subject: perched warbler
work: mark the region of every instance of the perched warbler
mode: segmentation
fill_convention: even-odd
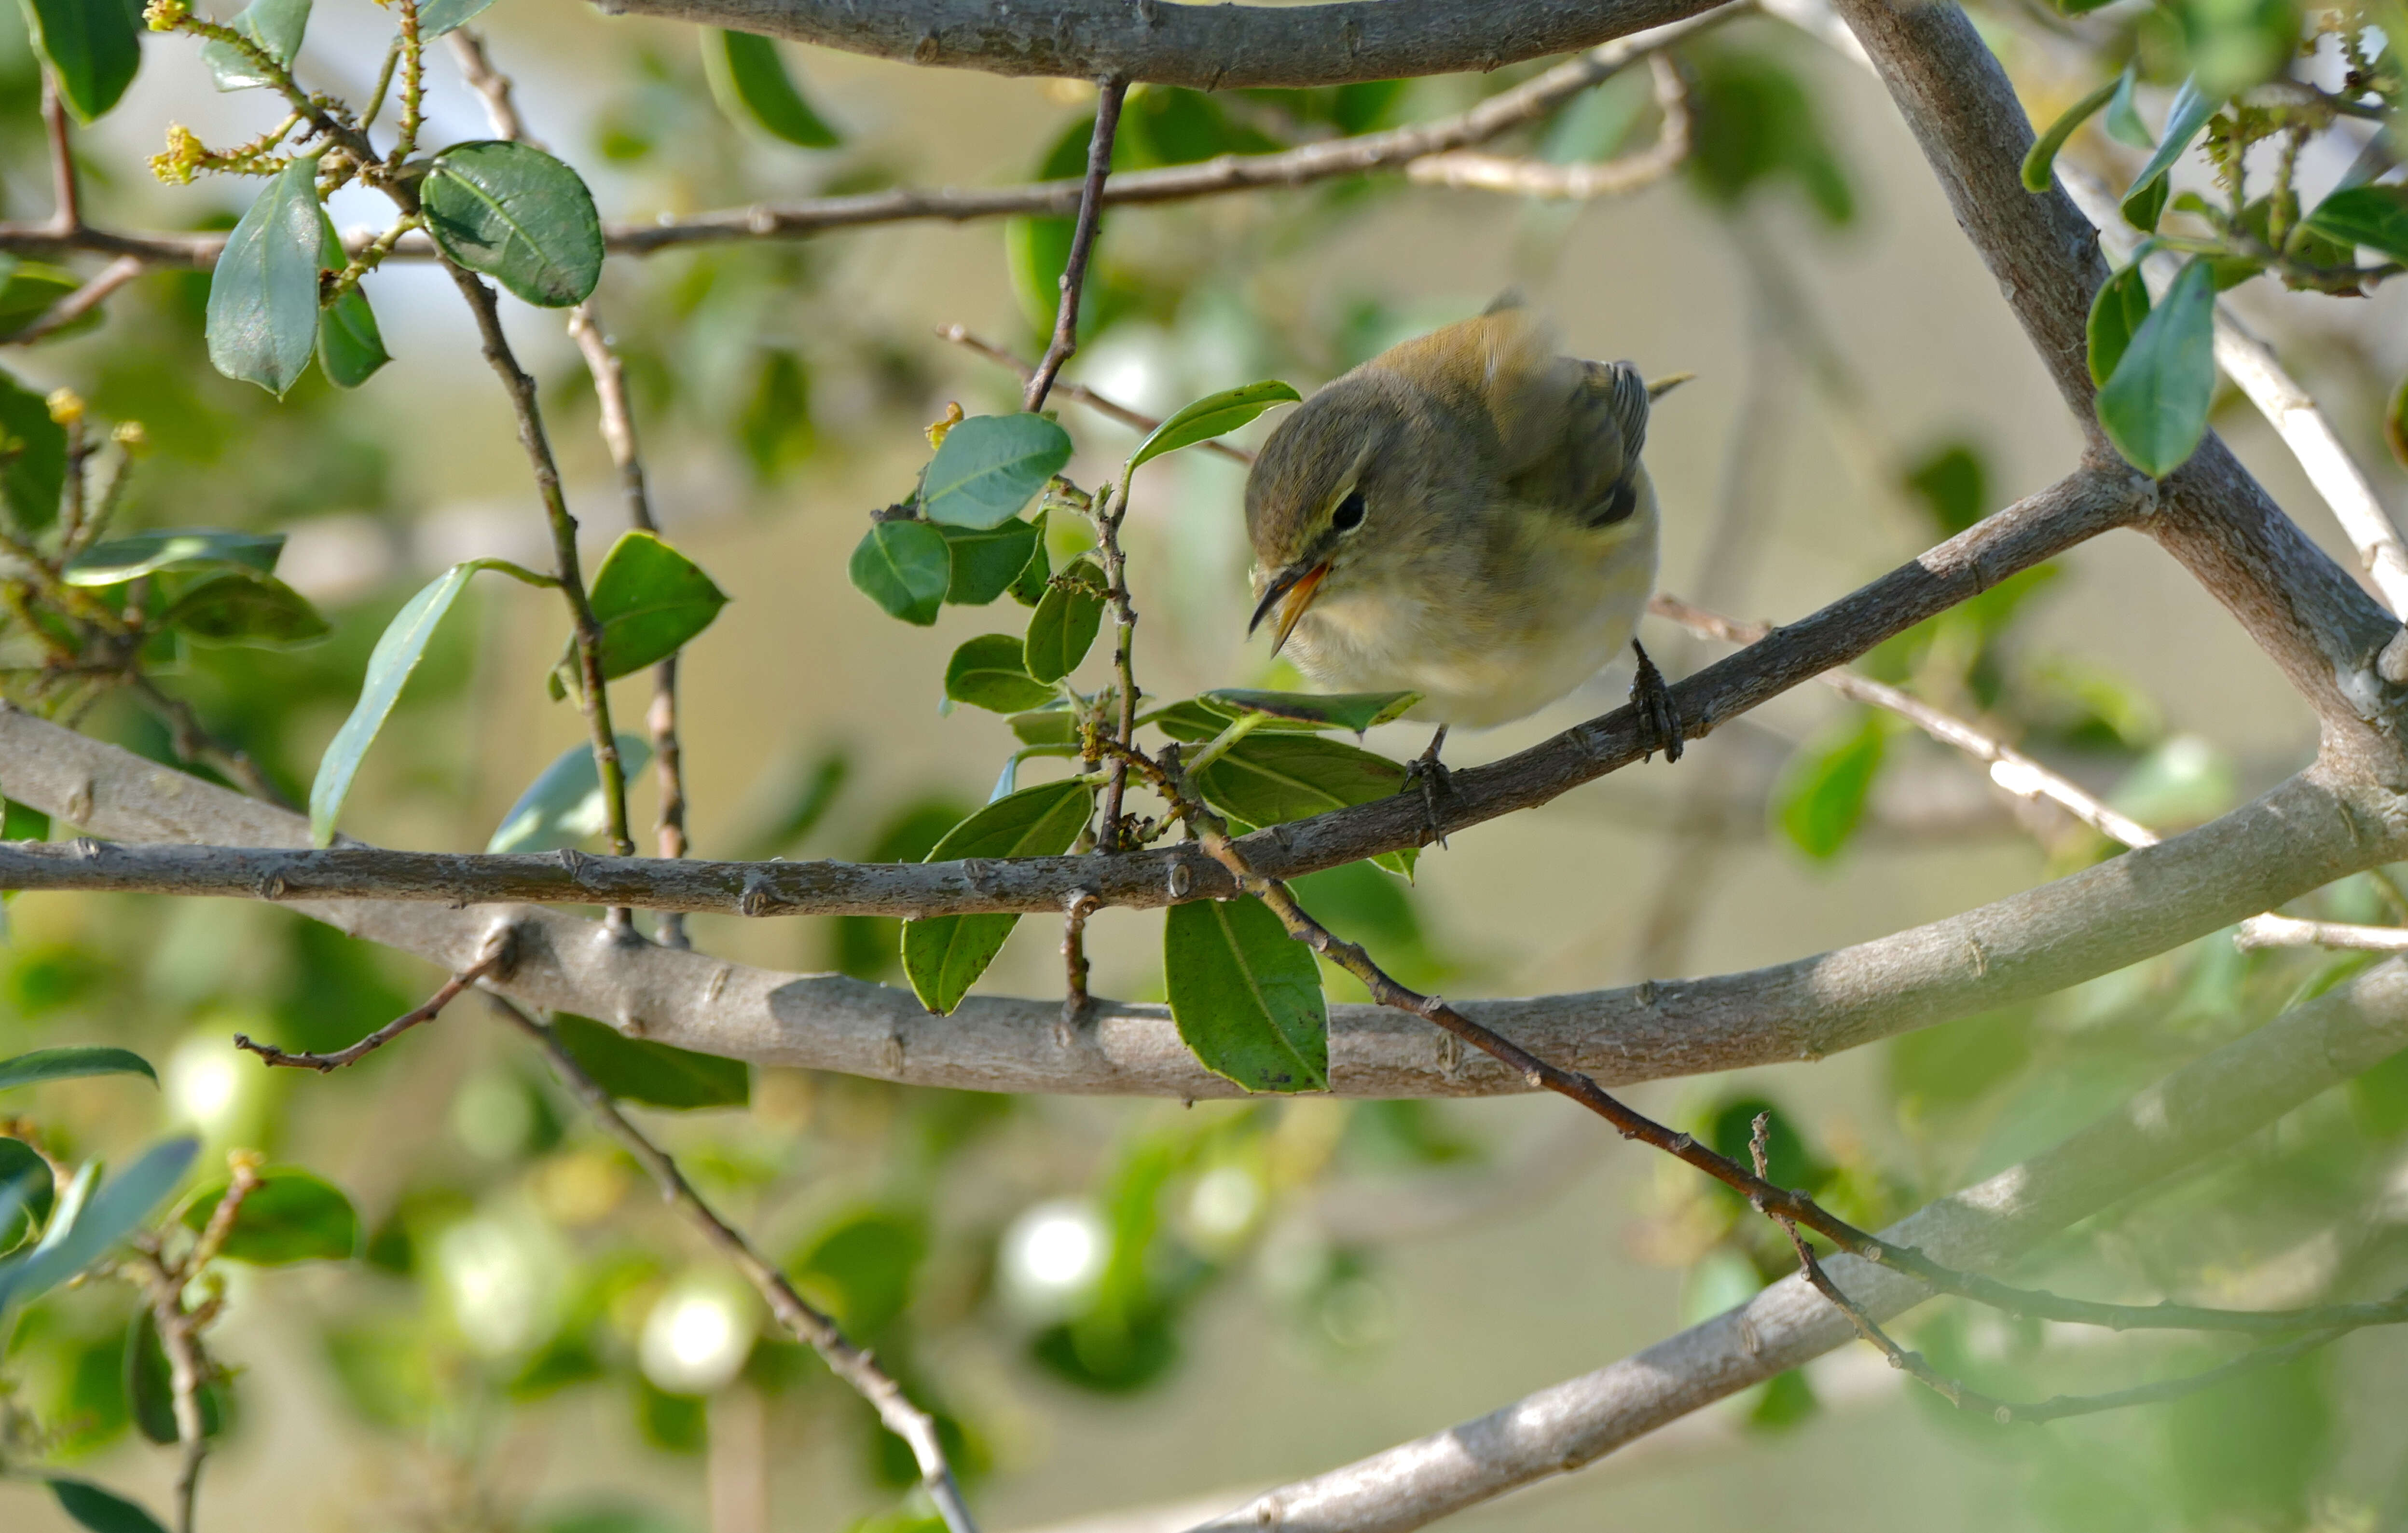
[[[1449,725],[1487,727],[1525,716],[1572,691],[1630,645],[1638,653],[1639,678],[1632,690],[1669,760],[1680,756],[1681,736],[1662,680],[1633,636],[1656,576],[1659,515],[1656,495],[1641,462],[1652,390],[1630,363],[1598,364],[1558,355],[1553,331],[1510,294],[1480,316],[1399,344],[1329,383],[1286,417],[1268,437],[1246,483],[1246,523],[1257,561],[1251,632],[1267,622],[1309,678],[1338,691],[1418,691],[1423,699],[1406,714],[1440,726],[1417,767],[1426,795],[1444,777],[1437,757]]]

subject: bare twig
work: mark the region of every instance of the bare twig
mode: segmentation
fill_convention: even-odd
[[[149,269],[144,263],[131,256],[121,256],[19,330],[0,337],[0,343],[27,344],[41,339],[83,317],[121,288]]]
[[[42,68],[42,102],[53,189],[54,210],[50,225],[51,232],[70,237],[83,230],[78,174],[74,161],[68,115],[63,94],[47,64]]]
[[[1077,332],[1083,284],[1100,217],[1103,190],[1109,175],[1119,119],[1128,85],[1126,79],[1108,78],[1098,81],[1098,97],[1091,136],[1087,165],[1067,263],[1058,279],[1059,298],[1052,339],[1027,382],[1022,409],[1032,412],[1041,409],[1061,365],[1077,351]]]
[[[1122,405],[1080,383],[1057,380],[1052,393],[1076,401],[1103,415],[1141,433],[1150,433],[1161,424],[1160,420]],[[1034,378],[1036,367],[1008,350],[976,337],[958,323],[938,327],[936,334],[941,338],[960,346],[1015,372],[1025,384]],[[1254,455],[1218,437],[1198,445],[1240,465],[1251,465]]]
[[[142,1285],[159,1340],[169,1366],[171,1402],[179,1450],[179,1469],[175,1482],[176,1533],[194,1533],[199,1477],[208,1450],[200,1396],[212,1372],[200,1340],[200,1332],[218,1316],[215,1299],[188,1310],[185,1290],[218,1252],[232,1230],[244,1200],[260,1185],[260,1157],[245,1152],[229,1155],[230,1181],[194,1247],[179,1259],[168,1260],[155,1238],[139,1239],[131,1266]]]
[[[1526,157],[1498,155],[1468,150],[1452,150],[1412,161],[1406,168],[1408,179],[1417,184],[1494,192],[1552,200],[1584,200],[1627,194],[1654,184],[1673,172],[1688,155],[1690,122],[1685,93],[1677,67],[1661,52],[1649,55],[1661,122],[1656,141],[1645,150],[1601,163],[1555,164]]]
[[[291,1053],[252,1040],[247,1034],[237,1033],[233,1038],[237,1049],[258,1054],[265,1066],[310,1068],[323,1075],[348,1066],[382,1047],[399,1035],[435,1018],[463,992],[489,975],[508,968],[512,948],[506,927],[492,944],[487,957],[446,981],[425,1002],[342,1049],[327,1053]]]
[[[1067,902],[1064,935],[1060,950],[1065,962],[1065,991],[1062,1008],[1062,1027],[1067,1030],[1075,1028],[1091,1002],[1088,988],[1090,967],[1084,951],[1083,938],[1088,919],[1098,907],[1092,895],[1078,891]]]
[[[658,1148],[621,1112],[609,1095],[576,1061],[551,1028],[509,1000],[490,996],[496,1010],[545,1051],[554,1070],[599,1123],[647,1171],[668,1204],[728,1259],[761,1296],[782,1325],[806,1343],[875,1409],[882,1424],[910,1447],[923,1476],[922,1484],[937,1505],[951,1533],[978,1533],[948,1461],[933,1418],[916,1407],[870,1354],[850,1342],[833,1320],[805,1300],[779,1268],[761,1254],[743,1233],[726,1222],[697,1195],[670,1156]]]
[[[462,26],[448,34],[451,49],[464,79],[483,102],[496,137],[542,147],[529,134],[515,105],[511,79],[492,65],[481,34]]]
[[[2298,919],[2267,912],[2242,922],[2233,940],[2243,951],[2270,947],[2313,947],[2374,953],[2408,953],[2408,928],[2391,927]]]
[[[250,754],[215,738],[201,723],[193,705],[162,690],[148,675],[136,671],[129,673],[132,688],[169,726],[172,744],[180,761],[206,765],[228,778],[252,796],[285,809],[294,807]]]

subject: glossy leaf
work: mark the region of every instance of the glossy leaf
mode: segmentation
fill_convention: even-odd
[[[354,389],[362,384],[390,359],[366,294],[356,284],[335,302],[321,308],[316,352],[319,364],[330,381],[341,389]],[[322,270],[339,271],[347,265],[339,236],[329,217],[325,219],[322,236]]]
[[[676,652],[710,625],[729,599],[699,566],[649,531],[629,531],[619,537],[590,583],[589,603],[601,631],[600,667],[606,682],[650,666]],[[556,701],[566,690],[556,670],[549,684]],[[574,639],[564,653],[574,656]]]
[[[246,572],[219,575],[203,580],[178,596],[160,620],[163,624],[202,644],[266,649],[295,649],[323,640],[332,629],[308,601],[273,576]]]
[[[1072,565],[1050,585],[1032,614],[1024,641],[1024,663],[1030,677],[1050,683],[1068,675],[1083,659],[1100,628],[1105,609],[1105,579],[1100,567],[1082,560]]]
[[[95,545],[68,562],[62,576],[65,584],[95,588],[121,584],[145,575],[167,571],[235,567],[272,574],[285,541],[284,533],[262,534],[206,528],[165,530],[140,534]]]
[[[948,832],[928,853],[925,861],[1056,855],[1068,851],[1092,814],[1094,790],[1084,783],[1063,781],[1021,790],[985,806]],[[1018,922],[1016,913],[938,916],[904,923],[901,958],[915,995],[928,1010],[941,1015],[952,1011],[992,961]]]
[[[2408,263],[2408,189],[2398,185],[2360,185],[2335,192],[2324,199],[2305,219],[2308,228],[2343,247],[2369,247],[2392,261]]]
[[[63,1477],[52,1477],[48,1482],[58,1505],[76,1524],[93,1533],[166,1533],[161,1524],[140,1506],[88,1482]]]
[[[2034,142],[2021,165],[2021,179],[2027,191],[2037,193],[2045,192],[2052,182],[2054,162],[2075,130],[2103,107],[2125,88],[2127,77],[2119,77],[2101,85],[2065,110]]]
[[[804,148],[831,148],[842,142],[839,135],[820,117],[800,93],[770,37],[745,32],[705,30],[701,38],[707,74],[721,108],[731,120],[753,124],[779,139]]]
[[[2164,203],[2163,184],[2172,165],[2184,154],[2214,111],[2216,102],[2201,93],[2195,79],[2186,79],[2177,90],[2169,108],[2165,129],[2155,152],[2131,182],[2123,198],[2123,214],[2136,228],[2154,229]]]
[[[347,1260],[356,1253],[360,1242],[361,1224],[352,1203],[339,1188],[307,1171],[287,1168],[268,1169],[240,1206],[234,1227],[220,1249],[223,1257],[262,1266],[284,1265],[309,1260]],[[185,1201],[179,1220],[196,1232],[206,1227],[229,1184],[222,1178],[196,1190]]]
[[[1799,849],[1816,861],[1829,860],[1843,849],[1860,824],[1872,788],[1885,757],[1888,730],[1884,719],[1868,711],[1854,727],[1802,746],[1775,786],[1770,804],[1776,827]]]
[[[1281,380],[1265,380],[1216,393],[1190,404],[1165,420],[1142,442],[1126,462],[1125,474],[1155,457],[1222,436],[1245,425],[1277,404],[1300,401],[1301,395],[1291,386]]]
[[[1170,907],[1165,926],[1164,965],[1168,1003],[1182,1039],[1204,1067],[1252,1092],[1304,1092],[1328,1089],[1327,1014],[1317,965],[1310,949],[1289,938],[1275,915],[1255,897],[1243,896],[1230,901],[1199,900]]]
[[[279,64],[289,67],[299,51],[310,14],[310,0],[251,0],[251,4],[225,24],[251,40]],[[224,41],[211,40],[203,43],[200,57],[211,71],[220,91],[232,91],[274,85],[275,81],[243,50]]]
[[[577,172],[561,161],[522,143],[490,140],[454,145],[434,157],[421,191],[430,236],[446,254],[462,265],[492,277],[523,300],[540,307],[566,308],[585,300],[597,282],[604,256],[602,234],[591,194]]]
[[[1235,718],[1249,712],[1266,713],[1280,719],[1306,724],[1315,728],[1339,728],[1360,734],[1376,725],[1396,720],[1421,699],[1422,694],[1412,692],[1338,694],[1304,694],[1221,688],[1202,695],[1199,700],[1209,708]]]
[[[951,605],[986,605],[1011,588],[1033,565],[1041,566],[1045,512],[1032,522],[1014,518],[985,529],[948,526],[938,527],[948,547],[950,576],[944,600]]]
[[[427,0],[419,12],[421,38],[431,40],[454,29],[478,16],[494,4],[495,0]]]
[[[55,523],[65,480],[66,440],[64,428],[50,417],[45,397],[0,371],[0,499],[4,499],[10,518],[20,529],[30,532],[45,529]]]
[[[0,1264],[0,1311],[29,1301],[81,1272],[140,1225],[183,1178],[199,1148],[196,1139],[172,1139],[153,1147],[122,1175],[100,1183],[98,1169],[89,1165],[51,1219],[41,1241],[30,1252]]]
[[[138,70],[140,60],[140,30],[136,7],[112,0],[25,0],[24,8],[34,42],[73,114],[87,124],[108,111],[120,99]]]
[[[420,662],[435,630],[477,571],[491,568],[537,584],[542,580],[505,560],[481,559],[457,565],[413,595],[388,624],[372,652],[358,701],[323,754],[312,786],[309,803],[313,845],[331,845],[339,810],[362,760],[395,703],[405,682]]]
[[[37,1050],[0,1061],[0,1091],[54,1081],[116,1074],[135,1074],[148,1078],[156,1086],[158,1077],[150,1065],[136,1053],[119,1048],[93,1046],[71,1046]]]
[[[971,528],[992,528],[1015,516],[1068,461],[1072,443],[1061,425],[1039,415],[1025,414],[971,417],[951,427],[924,472],[919,502],[922,514],[930,522]]]
[[[1312,735],[1265,730],[1247,736],[1195,775],[1197,788],[1213,808],[1256,827],[1302,818],[1390,795],[1404,785],[1404,767],[1386,758],[1345,743]],[[1383,854],[1374,861],[1392,871],[1409,873],[1413,852],[1402,851]]]
[[[921,626],[934,625],[952,580],[951,555],[946,540],[937,528],[925,523],[900,520],[877,523],[865,536],[850,558],[849,574],[853,584],[892,616]]]
[[[171,1366],[159,1338],[154,1312],[147,1304],[138,1307],[128,1325],[121,1354],[121,1380],[130,1415],[136,1427],[149,1441],[163,1445],[176,1443],[179,1436],[175,1411]],[[217,1438],[223,1426],[225,1411],[216,1381],[208,1381],[196,1394],[204,1438]]]
[[[2154,478],[2163,479],[2188,459],[2204,436],[2215,376],[2213,351],[2214,280],[2208,264],[2193,259],[2184,268],[2135,333],[2115,368],[2097,395],[2097,415],[2111,439],[2126,459]]]
[[[981,635],[957,647],[948,665],[944,680],[945,696],[952,701],[965,703],[1002,713],[1016,713],[1041,707],[1057,696],[1053,687],[1030,678],[1023,661],[1022,641],[1008,635]]]
[[[602,833],[608,826],[608,808],[591,742],[581,742],[564,751],[527,787],[505,815],[484,849],[489,853],[548,852],[576,845]],[[624,774],[630,779],[650,762],[652,748],[645,739],[622,732],[615,737]]]
[[[228,378],[253,382],[280,398],[296,382],[315,353],[319,318],[319,284],[325,222],[316,193],[317,156],[297,158],[269,181],[230,235],[210,274],[205,324],[211,365]]]
[[[2103,385],[2115,370],[2135,334],[2151,311],[2152,304],[2140,264],[2136,262],[2105,281],[2094,298],[2087,322],[2087,357],[2089,373],[2095,385]]]
[[[667,1109],[688,1110],[749,1106],[750,1071],[744,1061],[705,1054],[624,1035],[598,1022],[569,1014],[557,1014],[552,1024],[562,1044],[594,1080],[615,1098]]]

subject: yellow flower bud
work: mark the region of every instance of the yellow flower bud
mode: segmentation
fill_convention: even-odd
[[[173,31],[191,16],[190,0],[149,0],[142,15],[150,30],[162,32]]]
[[[110,438],[131,456],[140,456],[146,454],[150,445],[146,429],[139,421],[125,421],[115,424]]]
[[[46,398],[46,405],[51,421],[63,426],[71,426],[80,422],[85,412],[85,402],[70,388],[63,386],[50,392]]]
[[[942,417],[926,428],[926,436],[933,449],[940,446],[951,427],[965,419],[965,412],[958,401],[949,401]]]
[[[179,123],[173,123],[167,131],[167,150],[150,160],[150,166],[156,179],[167,184],[189,184],[193,181],[196,168],[208,153],[206,147],[190,129]]]

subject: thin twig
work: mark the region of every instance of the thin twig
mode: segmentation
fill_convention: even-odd
[[[512,80],[491,64],[481,34],[463,26],[448,34],[450,45],[465,82],[482,99],[496,137],[542,147],[527,131],[514,102]]]
[[[1407,179],[1416,184],[1493,192],[1553,200],[1583,200],[1627,194],[1661,181],[1686,159],[1690,145],[1690,121],[1685,92],[1677,68],[1664,53],[1649,55],[1661,122],[1656,141],[1644,150],[1599,163],[1555,164],[1525,156],[1496,155],[1469,150],[1456,150],[1418,159],[1406,165]]]
[[[198,1484],[208,1446],[200,1397],[212,1371],[199,1340],[200,1332],[217,1317],[218,1306],[214,1299],[187,1310],[184,1299],[186,1288],[215,1255],[233,1228],[242,1204],[260,1183],[260,1160],[255,1154],[237,1153],[229,1156],[230,1181],[195,1245],[180,1260],[167,1260],[154,1237],[139,1240],[132,1266],[140,1278],[163,1353],[169,1365],[171,1403],[180,1454],[174,1491],[177,1533],[194,1533]]]
[[[237,1049],[256,1053],[265,1066],[310,1068],[323,1075],[349,1066],[379,1049],[401,1034],[436,1018],[461,993],[487,976],[507,967],[511,952],[507,938],[494,942],[486,955],[467,969],[451,977],[424,1003],[342,1049],[327,1053],[292,1053],[255,1041],[243,1032],[235,1034],[234,1042]]]
[[[810,1344],[834,1372],[873,1406],[883,1425],[910,1446],[923,1475],[922,1483],[953,1533],[978,1533],[946,1455],[932,1416],[917,1408],[870,1354],[850,1341],[832,1319],[805,1301],[780,1269],[761,1254],[743,1233],[726,1222],[699,1196],[673,1161],[637,1128],[543,1023],[501,996],[489,996],[495,1009],[545,1051],[555,1072],[603,1126],[645,1168],[671,1207],[728,1259],[761,1296],[781,1323],[798,1339]]]
[[[2381,953],[2408,952],[2408,928],[2391,927],[2298,919],[2267,912],[2241,923],[2233,940],[2243,951],[2271,947],[2317,947],[2339,950]]]
[[[1133,641],[1138,617],[1127,583],[1126,560],[1118,537],[1127,510],[1128,483],[1126,476],[1107,490],[1093,518],[1098,536],[1098,552],[1107,580],[1106,597],[1114,622],[1114,663],[1117,715],[1111,738],[1119,749],[1109,754],[1098,850],[1108,856],[1123,849],[1122,824],[1127,773],[1127,757],[1132,749],[1139,696],[1133,667]]]
[[[1088,988],[1090,966],[1084,952],[1083,936],[1089,917],[1102,906],[1094,896],[1082,891],[1074,893],[1066,903],[1066,916],[1061,953],[1065,962],[1066,979],[1061,1024],[1066,1031],[1076,1028],[1091,1000]]]
[[[1054,394],[1073,400],[1140,433],[1150,433],[1161,424],[1161,421],[1108,398],[1085,385],[1057,379],[1053,388]],[[962,347],[1013,371],[1025,383],[1034,377],[1035,366],[1012,352],[975,336],[957,323],[938,327],[937,337]],[[1198,445],[1236,463],[1251,466],[1255,455],[1221,438],[1211,438]]]
[[[23,345],[44,338],[84,316],[113,294],[148,269],[144,262],[130,256],[121,256],[19,330],[0,337],[0,343]]]
[[[1024,395],[1023,409],[1031,413],[1041,408],[1062,365],[1075,352],[1082,288],[1100,218],[1103,189],[1109,176],[1117,127],[1129,81],[1124,79],[1107,79],[1098,82],[1098,99],[1092,131],[1085,177],[1066,265],[1058,279],[1059,296],[1052,340],[1029,380]]]
[[[287,809],[295,808],[249,753],[217,738],[202,724],[193,705],[162,690],[148,675],[136,670],[127,674],[134,690],[169,726],[172,745],[179,759],[189,764],[204,764],[222,774],[253,797]]]
[[[47,64],[42,70],[42,107],[49,147],[55,208],[49,228],[62,236],[72,237],[83,230],[78,173],[74,162],[69,121],[64,96]]]

